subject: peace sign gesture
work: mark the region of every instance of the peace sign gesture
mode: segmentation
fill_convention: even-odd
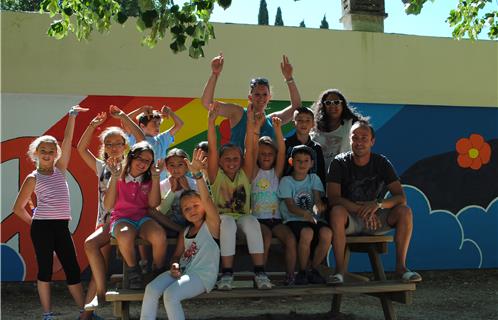
[[[286,81],[291,80],[293,76],[293,68],[289,61],[288,57],[285,55],[283,55],[282,61],[280,64],[281,70],[284,77]]]

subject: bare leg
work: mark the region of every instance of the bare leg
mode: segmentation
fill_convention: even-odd
[[[314,255],[312,263],[312,267],[316,269],[323,261],[325,259],[329,249],[331,243],[332,237],[332,231],[330,228],[326,227],[322,227],[319,231],[319,241],[317,247],[315,248]]]
[[[233,255],[231,256],[222,256],[221,259],[222,264],[222,268],[232,268],[233,266],[234,257]]]
[[[330,226],[331,226],[333,235],[332,240],[333,250],[336,263],[336,273],[344,274],[346,270],[344,265],[345,261],[346,237],[345,231],[348,219],[348,211],[342,206],[334,206],[330,213]]]
[[[296,262],[297,258],[296,247],[296,240],[290,228],[284,224],[280,224],[272,229],[273,234],[281,241],[285,248],[286,272],[288,274],[294,274],[295,270]]]
[[[40,302],[42,306],[43,312],[46,313],[51,311],[51,291],[50,282],[47,282],[38,280],[37,283],[37,288],[40,300]]]
[[[135,267],[137,263],[136,263],[135,240],[137,236],[137,232],[134,227],[130,224],[125,222],[120,222],[115,226],[114,231],[115,236],[118,243],[118,247],[122,256],[128,267]]]
[[[84,297],[83,288],[80,282],[79,284],[69,285],[68,284],[68,288],[74,300],[79,308],[82,309],[84,305]]]
[[[402,274],[407,271],[406,262],[406,258],[409,246],[413,228],[413,216],[412,211],[408,206],[400,205],[392,208],[391,212],[388,217],[388,223],[396,228],[395,240],[396,250],[396,273]]]
[[[264,264],[266,265],[268,258],[270,248],[271,244],[272,236],[272,231],[265,225],[261,223],[260,222],[260,226],[263,239],[264,251]]]
[[[308,265],[310,254],[310,248],[313,237],[313,229],[308,227],[301,229],[299,242],[298,243],[298,251],[299,263],[299,267],[301,271],[306,270]]]
[[[163,228],[154,220],[149,220],[143,224],[140,228],[139,234],[141,238],[146,240],[152,244],[152,248],[153,264],[156,270],[163,268],[165,264],[165,259],[167,247],[167,239],[166,234]]]
[[[108,224],[103,227],[100,227],[85,240],[84,247],[92,272],[92,278],[89,285],[87,293],[86,302],[90,302],[95,296],[97,294],[100,298],[104,298],[106,289],[106,279],[109,256],[111,248],[110,245],[110,236],[108,231]]]
[[[250,253],[253,264],[253,265],[258,266],[263,266],[264,264],[264,253],[253,253],[255,254],[251,254]]]

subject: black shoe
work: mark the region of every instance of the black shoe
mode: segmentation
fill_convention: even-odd
[[[144,289],[144,285],[143,280],[141,269],[137,266],[129,268],[128,267],[128,272],[129,288],[135,290],[137,290]]]
[[[308,273],[307,278],[308,282],[312,284],[325,284],[326,282],[325,280],[316,269],[312,268]]]
[[[305,271],[299,271],[295,278],[294,284],[297,285],[307,285],[308,283],[308,279]]]

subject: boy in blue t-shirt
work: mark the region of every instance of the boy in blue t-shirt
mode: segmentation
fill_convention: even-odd
[[[317,268],[325,258],[328,252],[332,238],[332,231],[322,219],[321,214],[326,211],[326,206],[321,199],[321,194],[325,191],[319,177],[313,173],[308,173],[314,164],[313,157],[313,150],[309,147],[305,145],[298,145],[293,148],[289,162],[293,169],[290,176],[286,176],[281,179],[277,194],[281,200],[279,209],[285,223],[292,231],[298,241],[298,250],[299,272],[296,277],[295,284],[321,283],[325,283],[324,279],[317,270]],[[307,269],[311,256],[311,268]]]
[[[145,139],[152,147],[154,151],[154,157],[155,161],[162,159],[165,159],[169,146],[174,142],[174,136],[183,126],[184,122],[172,111],[170,107],[162,106],[161,111],[153,110],[153,106],[143,106],[128,114],[129,119],[136,119],[140,127],[143,131],[145,135]],[[174,123],[172,127],[165,131],[160,132],[160,128],[163,118],[167,119],[171,117]],[[130,146],[134,145],[136,141],[132,135],[128,135]],[[160,180],[164,180],[167,176],[166,172],[162,170]],[[126,131],[129,129],[123,124]]]

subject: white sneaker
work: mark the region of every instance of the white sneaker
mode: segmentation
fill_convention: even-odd
[[[225,274],[221,276],[221,278],[217,281],[216,285],[218,290],[223,290],[227,291],[232,290],[233,284],[233,275],[231,274]]]
[[[255,275],[254,280],[255,285],[257,289],[264,290],[268,290],[272,288],[272,284],[266,273],[259,273]]]

